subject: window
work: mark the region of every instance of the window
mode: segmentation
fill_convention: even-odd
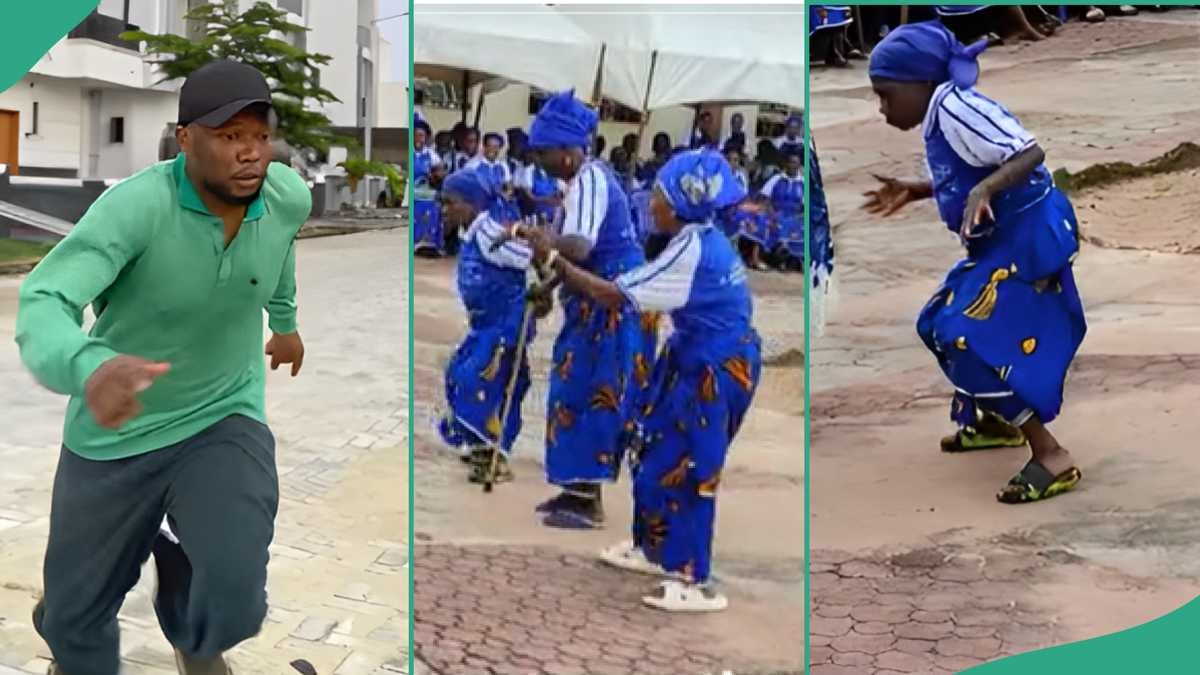
[[[39,132],[39,102],[34,101],[32,105],[32,109],[31,122],[32,126],[30,131],[26,136],[36,136]]]
[[[124,117],[112,117],[110,120],[110,126],[109,143],[116,144],[122,144],[124,141]]]
[[[289,11],[298,16],[303,16],[303,0],[278,0],[278,8]]]

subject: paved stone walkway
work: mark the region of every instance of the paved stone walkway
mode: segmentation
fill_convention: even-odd
[[[949,547],[931,547],[888,556],[865,557],[832,550],[811,551],[810,582],[813,614],[810,633],[811,675],[849,675],[853,673],[954,673],[998,657],[1054,644],[1057,630],[1052,619],[1026,601],[1030,578],[1050,562],[1031,550],[998,551],[984,556]]]
[[[269,575],[270,613],[261,635],[239,647],[230,657],[239,675],[273,675],[299,671],[289,664],[303,659],[320,675],[382,675],[407,671],[408,610],[406,230],[301,241],[298,258],[300,323],[307,350],[303,373],[294,380],[281,372],[269,375],[267,412],[276,435],[281,501]],[[0,606],[0,673],[45,673],[49,653],[30,625],[29,614],[41,588],[40,569],[45,543],[50,490],[65,401],[37,387],[20,366],[12,336],[18,278],[0,278],[0,400]],[[129,596],[121,615],[124,675],[164,675],[175,672],[168,645],[160,633],[149,601],[154,576],[152,566]]]
[[[653,590],[654,579],[605,568],[592,560],[539,546],[420,546],[416,551],[415,588],[416,641],[424,661],[442,675],[526,675],[604,675],[702,673],[735,668],[730,659],[705,646],[716,636],[708,635],[705,617],[677,617],[639,606],[640,596]]]

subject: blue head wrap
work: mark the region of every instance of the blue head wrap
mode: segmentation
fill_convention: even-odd
[[[719,210],[736,204],[746,198],[747,192],[728,163],[720,153],[710,149],[700,149],[680,153],[665,163],[657,173],[656,186],[663,194],[678,218],[686,222],[701,222],[711,219]]]
[[[461,198],[478,211],[487,211],[497,222],[505,222],[505,205],[500,193],[500,188],[486,167],[477,167],[473,169],[465,169],[450,174],[441,185],[443,193]]]
[[[547,99],[532,122],[529,135],[529,146],[534,149],[573,147],[587,148],[590,144],[590,136],[598,123],[598,114],[575,97],[572,89],[554,95]]]
[[[869,77],[909,82],[931,82],[938,84],[950,81],[960,88],[969,88],[977,82],[979,75],[978,55],[986,49],[988,41],[982,40],[965,47],[941,22],[929,21],[900,26],[889,33],[872,51],[869,64]]]

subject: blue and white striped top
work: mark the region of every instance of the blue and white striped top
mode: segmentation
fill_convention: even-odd
[[[936,89],[922,125],[928,167],[940,213],[951,230],[957,232],[960,226],[968,195],[977,184],[1016,155],[1037,144],[1036,138],[1024,128],[1015,116],[1000,104],[972,89],[962,89],[947,81]],[[996,195],[991,204],[999,221],[1005,213],[1024,208],[1045,196],[1053,186],[1052,178],[1043,165],[1030,174],[1029,181]]]
[[[640,311],[670,311],[674,330],[695,336],[716,335],[736,333],[750,326],[752,315],[752,300],[745,269],[737,252],[724,234],[710,223],[687,225],[673,237],[663,252],[654,260],[619,276],[616,283],[628,300]]]
[[[631,253],[641,251],[633,223],[627,195],[617,178],[604,162],[597,160],[589,160],[569,183],[564,200],[565,213],[561,232],[562,236],[575,236],[584,238],[592,244],[588,267],[593,271],[597,271],[610,261],[629,257]]]

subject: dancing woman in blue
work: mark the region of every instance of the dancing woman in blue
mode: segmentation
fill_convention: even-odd
[[[601,499],[601,484],[616,481],[639,402],[648,390],[656,339],[655,315],[641,315],[634,306],[604,307],[572,287],[564,287],[561,297],[565,321],[554,345],[548,397],[545,468],[548,481],[561,488],[562,493],[539,505],[538,511],[546,514],[543,522],[550,527],[585,528],[598,527],[604,518]],[[549,97],[531,124],[529,143],[536,160],[551,177],[568,181],[562,230],[553,237],[553,246],[565,257],[597,277],[611,279],[642,264],[645,258],[631,219],[631,210],[623,188],[604,162],[585,157],[598,121],[597,113],[575,98],[572,90]]]
[[[959,236],[967,253],[919,315],[918,333],[956,389],[950,414],[961,430],[943,442],[944,451],[957,451],[1029,443],[1033,457],[996,496],[1003,503],[1023,503],[1052,497],[1073,488],[1082,477],[1071,456],[1046,427],[1060,412],[1067,371],[1087,329],[1071,266],[1079,250],[1076,218],[1068,198],[1055,187],[1035,138],[1004,107],[973,89],[979,73],[976,57],[987,46],[984,41],[965,47],[939,22],[927,22],[898,27],[871,52],[870,76],[888,124],[906,130],[921,126],[931,181],[913,183],[883,178],[881,188],[868,194],[867,209],[887,216],[914,200],[933,197],[948,228]]]
[[[834,245],[832,237],[832,228],[815,144],[810,134],[808,175],[809,185],[809,203],[805,206],[808,214],[806,232],[808,240],[810,262],[808,271],[810,291],[808,298],[810,321],[810,329],[815,337],[821,335],[824,328],[828,304],[833,298]]]
[[[651,205],[658,230],[672,239],[658,258],[609,280],[593,274],[557,255],[550,237],[541,230],[521,228],[537,259],[555,270],[567,286],[607,308],[670,313],[674,330],[654,367],[651,393],[641,413],[641,443],[631,462],[634,478],[633,541],[603,551],[602,560],[621,567],[651,573],[669,573],[658,594],[644,597],[645,604],[668,611],[719,611],[728,601],[710,586],[715,499],[728,450],[751,404],[761,372],[760,338],[752,326],[752,300],[745,269],[734,246],[714,222],[719,211],[744,199],[746,192],[725,160],[715,151],[702,149],[677,154],[658,173]]]
[[[512,480],[506,459],[521,428],[521,403],[530,385],[528,361],[523,353],[517,361],[516,347],[521,330],[528,330],[526,345],[533,340],[534,322],[523,323],[526,301],[526,271],[530,267],[531,252],[521,241],[496,244],[504,235],[507,209],[489,171],[464,169],[445,178],[442,193],[444,216],[453,228],[467,226],[457,266],[457,288],[468,315],[469,328],[466,336],[453,355],[445,370],[445,391],[449,410],[438,425],[444,441],[472,459],[471,481],[478,483],[489,469],[492,445],[497,444],[501,452],[496,481]],[[512,392],[506,391],[514,368],[520,369]],[[512,396],[507,419],[501,422],[506,397]],[[550,309],[544,303],[535,314],[543,317]]]

